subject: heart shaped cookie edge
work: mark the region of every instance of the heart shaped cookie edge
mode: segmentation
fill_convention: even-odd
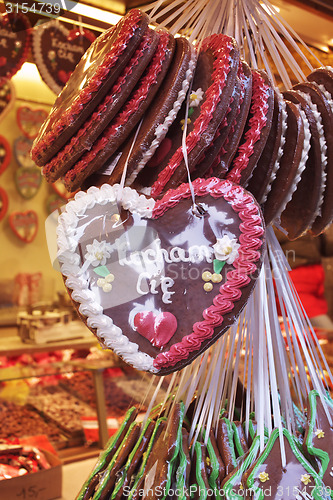
[[[19,211],[13,212],[9,215],[9,223],[11,228],[13,232],[19,239],[25,243],[31,243],[35,238],[37,234],[38,230],[38,217],[37,213],[33,210],[28,210],[24,212]],[[33,232],[30,237],[25,237],[20,234],[15,225],[15,218],[19,215],[23,215],[25,216],[31,213],[33,215],[35,227]]]

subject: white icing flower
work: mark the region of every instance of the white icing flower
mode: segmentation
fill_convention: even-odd
[[[237,242],[236,238],[230,238],[226,235],[221,238],[218,238],[216,243],[213,247],[216,259],[222,261],[226,261],[227,264],[231,264],[235,261],[238,256],[238,250],[241,245]]]
[[[190,107],[198,107],[203,98],[204,93],[202,89],[200,88],[199,87],[196,91],[192,91],[190,95]]]
[[[111,245],[105,241],[98,241],[94,239],[93,243],[86,246],[87,253],[85,254],[84,258],[91,263],[94,267],[98,266],[102,266],[106,264],[106,260],[110,257],[112,250],[113,250]]]

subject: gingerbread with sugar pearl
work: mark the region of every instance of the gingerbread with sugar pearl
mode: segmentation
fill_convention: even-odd
[[[100,188],[91,188],[85,193],[79,192],[73,201],[68,203],[57,228],[59,253],[58,257],[67,288],[83,319],[104,345],[112,349],[133,367],[162,375],[184,367],[213,343],[231,326],[247,302],[260,270],[264,246],[265,229],[259,206],[251,195],[241,187],[230,182],[212,178],[204,181],[198,178],[193,184],[197,206],[193,208],[190,185],[184,184],[167,194],[159,201],[140,195],[129,187],[121,191],[119,186],[104,185]],[[118,204],[122,207],[118,214]]]

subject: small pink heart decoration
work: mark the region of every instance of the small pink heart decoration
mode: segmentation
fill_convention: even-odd
[[[161,348],[168,343],[176,331],[177,329],[177,318],[171,313],[167,312],[163,312],[156,316],[152,311],[144,311],[136,314],[134,318],[134,325],[139,334],[146,338],[156,347]]]
[[[59,70],[58,73],[58,77],[61,82],[65,85],[69,79],[71,75],[71,72],[67,72],[63,70]]]
[[[263,255],[265,230],[260,208],[252,195],[240,186],[229,181],[214,179],[196,179],[193,183],[196,205],[194,210],[190,186],[185,183],[175,190],[169,190],[161,200],[148,198],[127,187],[121,191],[118,185],[103,185],[100,189],[93,187],[86,192],[79,192],[72,201],[68,202],[59,218],[57,230],[59,254],[58,258],[66,286],[82,317],[104,346],[111,348],[127,362],[136,368],[163,375],[183,368],[209,347],[234,323],[250,297],[260,270]]]
[[[54,19],[35,28],[33,32],[33,52],[35,61],[40,74],[42,78],[52,91],[59,94],[65,85],[80,59],[94,40],[96,36],[90,31],[83,28],[76,28],[69,31],[64,23]]]

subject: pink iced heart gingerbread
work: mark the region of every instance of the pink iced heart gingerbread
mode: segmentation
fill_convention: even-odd
[[[80,192],[69,202],[60,218],[57,230],[59,251],[58,257],[67,288],[82,317],[103,345],[112,349],[135,368],[163,375],[181,369],[214,343],[235,321],[249,298],[260,270],[264,245],[264,225],[258,204],[250,193],[231,182],[214,178],[205,180],[198,179],[193,183],[196,205],[193,209],[190,187],[186,183],[175,190],[171,190],[160,200],[148,199],[127,187],[119,194],[119,186],[104,185],[99,189],[93,186],[86,193]]]

